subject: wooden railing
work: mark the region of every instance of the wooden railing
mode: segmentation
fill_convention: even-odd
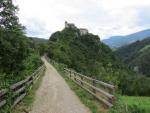
[[[114,103],[115,99],[114,92],[115,94],[115,89],[114,85],[109,84],[102,81],[97,80],[86,76],[81,74],[69,69],[65,68],[64,67],[64,71],[68,74],[64,74],[66,75],[72,80],[87,91],[95,97],[100,101],[102,102],[109,107],[112,107]]]
[[[15,107],[15,105],[21,101],[26,95],[31,88],[32,86],[44,71],[45,70],[45,66],[44,65],[40,67],[39,67],[33,74],[29,76],[25,79],[16,83],[12,85],[7,89],[1,89],[0,92],[0,113],[3,111],[1,111],[5,105],[7,105],[9,110],[14,107]]]

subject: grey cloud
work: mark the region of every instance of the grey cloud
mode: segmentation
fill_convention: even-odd
[[[150,4],[147,5],[147,9],[145,5],[146,3],[142,4],[141,8],[138,7],[146,0],[141,1],[143,2],[138,2],[135,0],[133,0],[131,4],[130,5],[130,0],[126,0],[126,2],[120,2],[120,0],[112,0],[114,1],[108,0],[41,0],[43,1],[37,0],[15,0],[17,1],[20,8],[20,11],[19,16],[22,24],[26,26],[28,35],[41,36],[45,37],[49,35],[57,30],[61,30],[64,26],[64,21],[67,20],[68,22],[72,22],[74,23],[79,27],[84,27],[88,29],[92,32],[99,35],[103,38],[106,38],[112,35],[118,35],[127,34],[131,32],[135,32],[140,29],[147,28],[150,21],[150,17],[149,15],[150,7],[149,9]]]

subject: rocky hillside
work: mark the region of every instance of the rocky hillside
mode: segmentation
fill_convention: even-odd
[[[77,30],[71,29],[64,29],[63,31],[54,33],[50,38],[49,43],[50,47],[49,48],[49,56],[59,62],[61,62],[68,65],[69,67],[74,69],[78,71],[90,75],[88,76],[97,76],[102,72],[106,72],[107,68],[116,68],[120,66],[116,63],[117,61],[110,48],[101,42],[99,37],[95,35],[91,34],[84,35],[80,35],[79,31],[76,29]]]

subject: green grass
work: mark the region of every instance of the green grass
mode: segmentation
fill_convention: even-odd
[[[150,113],[150,97],[146,97],[132,96],[119,96],[115,106],[111,109],[110,109],[109,113]]]
[[[143,109],[148,113],[150,113],[150,97],[146,97],[132,96],[122,96],[121,99],[122,102],[126,104],[125,105],[129,106],[133,105],[137,105],[139,108]]]
[[[21,102],[16,106],[15,107],[12,111],[11,113],[26,113],[27,111],[27,113],[31,110],[33,103],[35,99],[36,92],[38,89],[42,81],[43,76],[42,75],[44,75],[44,72],[43,72],[39,78],[33,86],[32,88]]]
[[[65,75],[64,70],[63,72],[64,65],[51,63],[53,64],[53,65],[62,76],[68,84],[72,91],[73,90],[75,93],[79,98],[82,103],[90,109],[92,113],[107,113],[107,109],[105,109],[103,105],[98,101],[90,94],[85,90],[72,81],[66,76]]]

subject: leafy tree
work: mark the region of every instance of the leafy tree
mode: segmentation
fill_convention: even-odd
[[[26,38],[24,37],[26,36],[20,35],[20,34],[5,30],[0,30],[0,66],[1,70],[4,70],[2,71],[9,73],[7,72],[11,72],[15,70],[18,70],[21,65],[22,60],[26,58],[31,50],[29,49],[31,49],[29,44],[32,42]]]
[[[36,44],[37,48],[38,51],[41,56],[45,53],[47,53],[48,45],[47,43],[38,43],[40,44]]]
[[[22,26],[19,22],[18,18],[16,14],[18,10],[18,8],[13,4],[12,0],[1,0],[0,3],[0,75],[4,75],[2,80],[7,81],[7,79],[13,81],[15,81],[19,79],[17,78],[22,79],[27,73],[27,75],[37,68],[41,63],[40,57],[37,54],[36,56],[35,47],[32,41],[32,40],[24,35],[24,30]]]
[[[0,5],[0,27],[8,30],[14,31],[17,32],[15,31],[23,32],[21,31],[25,28],[19,23],[18,16],[17,18],[16,14],[18,10],[19,9],[15,6],[13,4],[12,0],[1,0]]]

